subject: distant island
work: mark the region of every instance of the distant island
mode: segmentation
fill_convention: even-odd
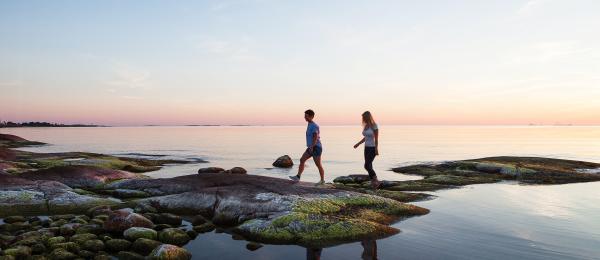
[[[17,127],[106,127],[104,126],[99,125],[77,124],[63,124],[44,122],[27,122],[17,123],[8,121],[0,121],[0,128]]]

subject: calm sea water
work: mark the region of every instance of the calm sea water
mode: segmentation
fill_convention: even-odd
[[[323,259],[394,259],[600,259],[600,182],[549,186],[520,185],[511,181],[497,184],[470,185],[464,188],[434,192],[435,200],[413,203],[431,210],[431,214],[406,220],[393,225],[403,231],[399,234],[385,239],[347,244],[320,250],[291,246],[268,245],[254,252],[245,249],[245,242],[232,240],[230,235],[213,233],[201,235],[185,247],[192,251],[195,259],[304,259],[318,255]],[[169,166],[147,175],[155,177],[167,177],[192,174],[200,167],[217,166],[228,168],[240,165],[253,174],[284,178],[295,173],[296,169],[272,169],[271,164],[278,156],[288,154],[297,161],[304,149],[304,126],[274,127],[224,127],[120,127],[98,128],[26,128],[2,129],[1,132],[15,134],[31,140],[46,142],[51,145],[24,149],[39,152],[81,151],[115,154],[142,154],[160,156],[155,158],[203,158],[211,163]],[[381,126],[380,155],[375,161],[375,169],[382,180],[403,180],[419,178],[394,173],[388,170],[396,166],[421,162],[476,158],[501,155],[540,156],[600,162],[600,127],[462,126]],[[352,145],[361,138],[359,126],[322,126],[323,158],[327,182],[344,175],[365,173],[362,167],[362,149],[353,150]],[[311,162],[304,173],[303,181],[318,181],[318,172]]]

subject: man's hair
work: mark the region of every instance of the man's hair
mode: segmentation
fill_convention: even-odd
[[[304,113],[310,116],[310,117],[314,117],[315,114],[313,110],[309,109],[304,112]]]

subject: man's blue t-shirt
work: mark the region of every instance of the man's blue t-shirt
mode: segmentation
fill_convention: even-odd
[[[306,139],[307,147],[310,147],[312,144],[313,134],[315,133],[317,134],[317,138],[316,145],[317,146],[321,147],[320,136],[320,132],[319,127],[316,123],[312,122],[310,122],[307,127],[306,134]]]

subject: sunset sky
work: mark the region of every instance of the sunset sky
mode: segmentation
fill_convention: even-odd
[[[600,124],[600,1],[512,0],[486,1],[278,1],[274,0],[206,1],[13,1],[0,1],[0,121],[44,121],[64,123],[89,123],[110,125],[253,124],[281,125],[302,124],[304,109],[313,108],[320,124],[358,124],[363,110],[370,110],[381,124]]]

